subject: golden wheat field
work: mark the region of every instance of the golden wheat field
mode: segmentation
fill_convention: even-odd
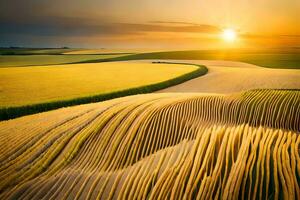
[[[167,93],[130,96],[103,102],[71,107],[0,122],[0,199],[300,199],[300,92],[291,90],[254,90],[246,92],[226,95],[191,93]]]
[[[172,79],[195,70],[199,67],[196,66],[180,64],[175,64],[129,63],[121,62],[119,63],[90,63],[78,64],[56,65],[41,66],[21,67],[14,67],[0,68],[0,107],[22,106],[27,105],[64,100],[109,93],[123,90],[162,82],[166,80]]]

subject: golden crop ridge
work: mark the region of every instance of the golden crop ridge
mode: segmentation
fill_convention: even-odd
[[[100,63],[78,64],[38,66],[26,67],[16,67],[0,68],[0,84],[3,85],[0,98],[0,120],[7,120],[26,115],[52,110],[63,107],[76,105],[103,101],[119,97],[138,94],[149,93],[182,83],[186,81],[206,74],[208,70],[205,66],[192,64],[160,62],[161,63]]]
[[[289,90],[254,90],[247,92],[229,95],[181,94],[152,94],[132,96],[103,102],[72,107],[11,120],[0,123],[0,163],[0,199],[300,199],[300,153],[300,92]]]

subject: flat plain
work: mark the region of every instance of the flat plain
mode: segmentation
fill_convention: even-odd
[[[0,56],[0,68],[7,67],[21,67],[28,66],[28,67],[32,66],[51,65],[64,64],[81,62],[90,60],[99,59],[106,59],[116,57],[118,57],[122,55],[128,55],[126,54],[104,54],[100,55],[4,55]]]
[[[200,77],[190,80],[178,85],[172,86],[161,90],[158,92],[199,92],[212,93],[227,94],[255,89],[259,88],[264,89],[300,89],[300,71],[297,69],[285,69],[267,68],[256,65],[241,62],[225,61],[199,60],[186,60],[185,62],[201,65],[205,65],[208,69],[208,73],[204,76]],[[178,60],[167,60],[170,62],[178,62]]]
[[[262,67],[284,69],[300,69],[300,48],[290,48],[288,49],[235,49],[213,50],[190,50],[172,51],[150,52],[141,53],[123,56],[107,59],[103,60],[110,61],[133,60],[155,59],[182,60],[213,60],[234,61],[238,61],[251,64],[257,65]]]

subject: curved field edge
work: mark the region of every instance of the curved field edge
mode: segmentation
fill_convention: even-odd
[[[59,121],[55,115],[49,118],[50,113],[44,113],[43,122],[36,119],[38,115],[30,116],[0,123],[1,135],[1,142],[11,148],[1,148],[0,161],[0,197],[4,199],[157,199],[281,199],[299,199],[300,169],[300,92],[292,90],[254,90],[232,95],[170,94],[160,94],[138,95],[90,105],[80,113],[60,110],[54,112],[60,117],[64,115]],[[45,122],[45,126],[39,126]]]
[[[57,65],[56,66],[20,68],[16,67],[4,69],[0,68],[0,77],[4,77],[0,81],[0,107],[13,107],[65,100],[108,93],[151,84],[160,82],[171,79],[196,70],[198,67],[189,65],[167,64],[158,64],[134,62],[112,62],[108,63],[100,63]]]
[[[127,96],[131,95],[148,93],[163,89],[172,86],[179,84],[192,79],[207,74],[208,70],[205,66],[201,65],[192,64],[186,63],[178,63],[164,62],[164,64],[180,64],[197,66],[198,68],[195,70],[172,79],[166,80],[161,82],[143,86],[117,91],[90,96],[76,98],[72,99],[42,103],[30,105],[12,107],[8,107],[0,108],[0,120],[6,120],[11,119],[22,116],[51,110],[63,107],[83,104],[103,101],[115,98]]]
[[[300,65],[299,52],[282,52],[278,51],[272,52],[249,51],[229,50],[225,51],[219,50],[194,50],[190,51],[170,51],[158,52],[140,53],[111,58],[105,59],[100,59],[90,60],[79,62],[80,63],[109,62],[116,61],[137,60],[162,59],[169,60],[167,59],[178,60],[217,60],[234,61],[238,61],[256,65],[263,67],[269,68],[282,69],[300,69]]]

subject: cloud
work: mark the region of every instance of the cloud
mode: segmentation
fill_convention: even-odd
[[[300,35],[294,34],[255,34],[248,33],[240,35],[244,38],[249,39],[280,39],[289,38],[300,39]]]
[[[16,34],[44,36],[80,36],[111,35],[109,36],[118,35],[138,35],[150,32],[163,32],[186,33],[216,33],[220,31],[219,27],[203,24],[196,24],[184,22],[166,22],[158,21],[150,23],[122,23],[108,22],[107,19],[91,19],[87,18],[65,17],[48,17],[44,16],[42,17],[37,17],[30,20],[21,21],[13,19],[6,19],[0,20],[0,35],[7,34]]]
[[[201,26],[201,24],[193,23],[189,22],[173,21],[151,21],[148,23],[155,24],[167,24],[171,25],[169,24],[173,25],[171,24],[176,25],[190,25],[197,26]]]
[[[218,27],[210,25],[200,24],[202,25],[180,22],[159,22],[161,23],[149,24],[129,24],[131,23],[123,24],[122,25],[130,29],[132,29],[136,31],[155,32],[177,32],[196,33],[216,33],[220,31]]]

